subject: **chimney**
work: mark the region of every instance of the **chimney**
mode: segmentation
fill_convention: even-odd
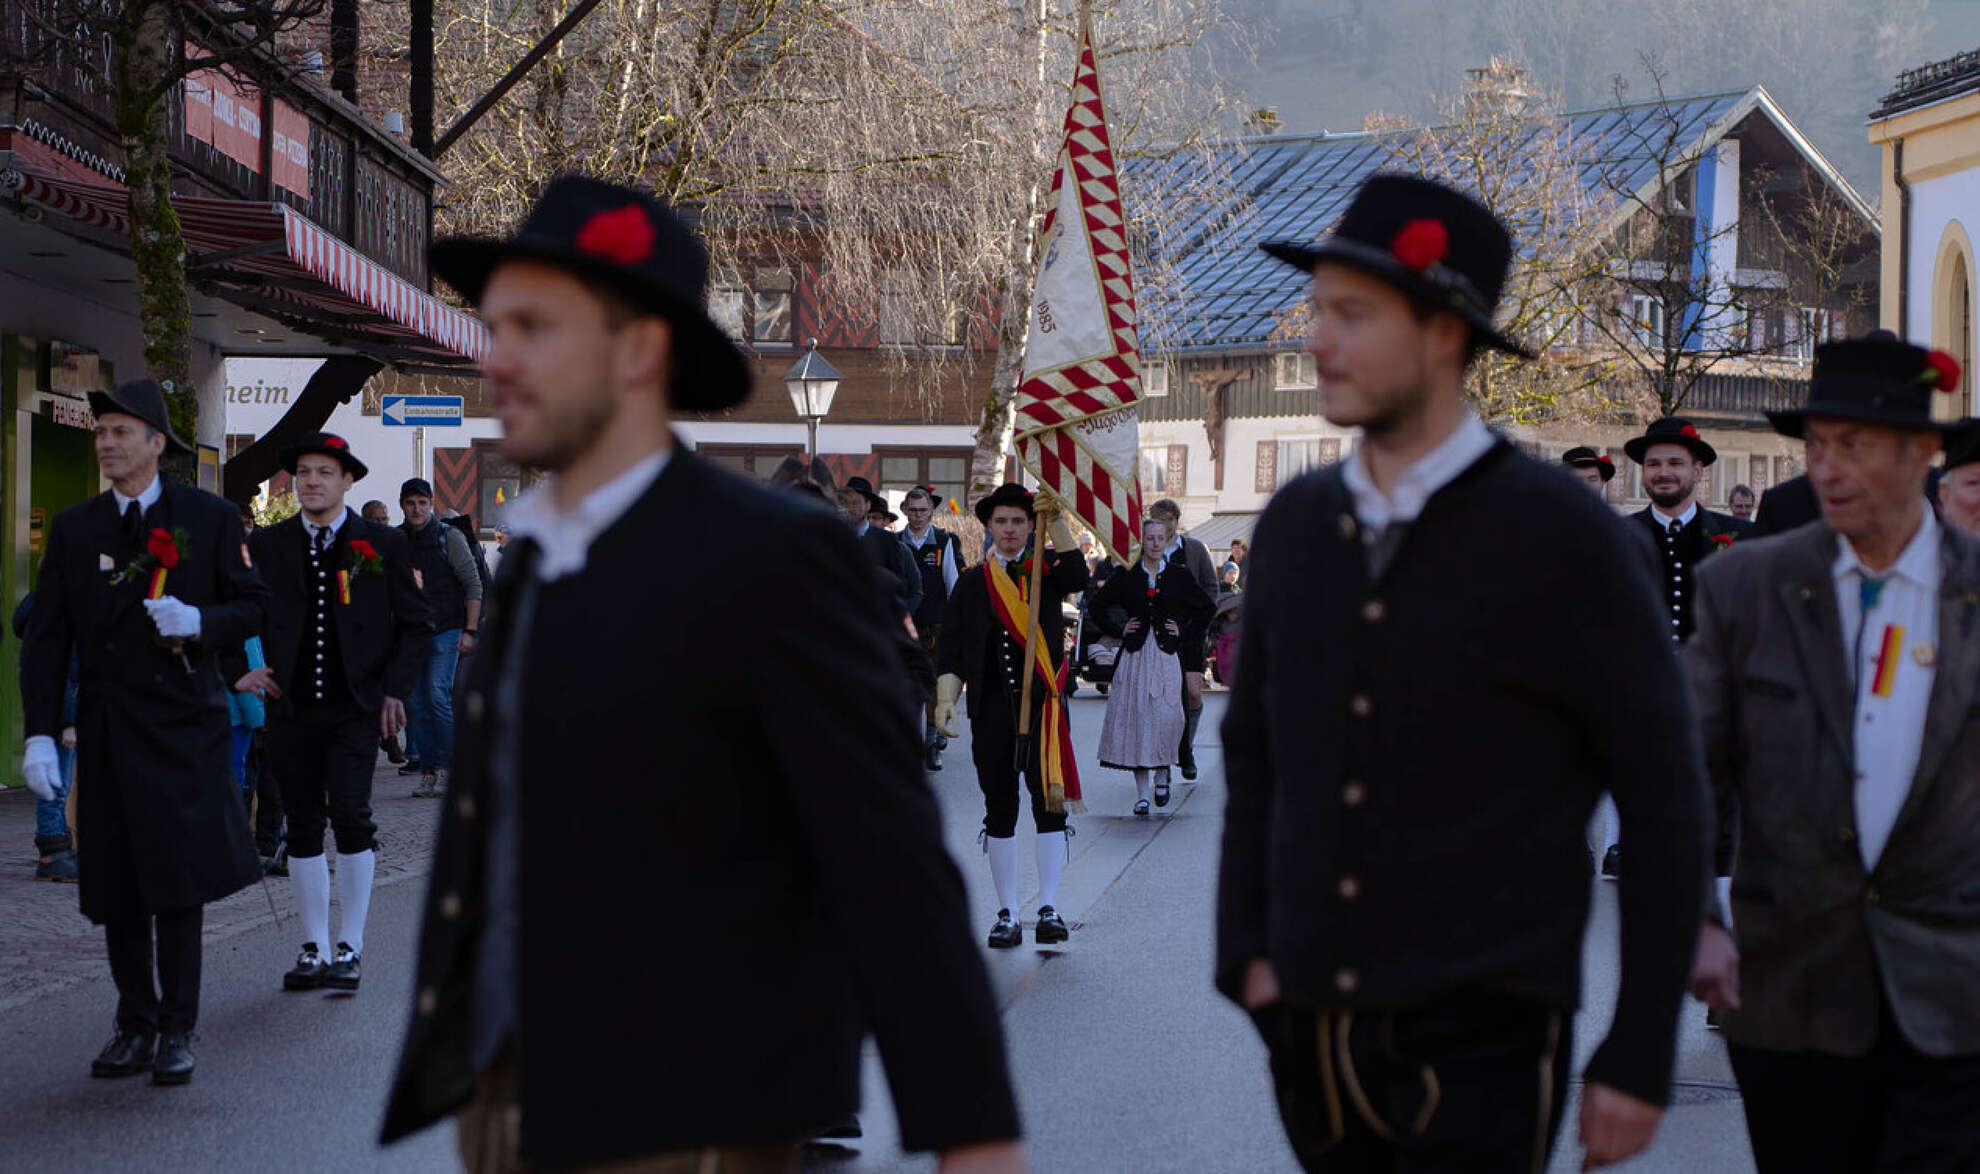
[[[1485,66],[1468,69],[1463,98],[1463,108],[1467,115],[1489,117],[1520,117],[1529,112],[1537,103],[1540,96],[1533,84],[1528,70],[1514,62],[1494,55]]]
[[[1284,123],[1275,107],[1261,107],[1250,113],[1245,120],[1248,133],[1256,135],[1268,135],[1277,133],[1284,128]]]

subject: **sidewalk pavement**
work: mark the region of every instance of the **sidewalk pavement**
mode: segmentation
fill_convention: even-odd
[[[102,931],[79,913],[77,885],[35,881],[34,799],[24,786],[9,786],[0,791],[0,1013],[50,993],[109,976]],[[374,887],[391,885],[426,875],[441,806],[438,801],[409,799],[417,780],[403,777],[381,755],[373,779],[373,817],[378,829],[378,864]],[[294,906],[285,878],[269,878],[266,896],[259,884],[205,907],[204,940],[210,946],[271,922],[270,896],[283,924],[295,924]],[[334,868],[335,852],[333,843],[327,847]]]

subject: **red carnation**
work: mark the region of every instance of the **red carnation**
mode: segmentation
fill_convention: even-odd
[[[1681,435],[1696,439],[1701,437],[1694,426],[1687,424],[1681,428]]]
[[[1605,468],[1613,469],[1614,465],[1611,459],[1605,456],[1596,456],[1596,462]]]
[[[168,570],[175,568],[179,564],[181,556],[178,546],[172,534],[166,530],[161,528],[152,530],[147,543],[147,552],[159,565]]]
[[[1147,589],[1146,595],[1148,599],[1152,600],[1157,597],[1157,589],[1152,587]]]
[[[617,209],[594,214],[577,233],[575,243],[580,251],[626,267],[648,260],[652,253],[655,237],[653,226],[645,210],[637,205],[627,205]]]
[[[1941,392],[1951,392],[1959,385],[1962,372],[1961,365],[1957,359],[1944,351],[1932,350],[1926,356],[1927,371],[1920,378]]]
[[[379,557],[375,547],[366,540],[354,539],[349,544],[350,550],[360,559],[374,559]]]
[[[1443,260],[1448,253],[1449,241],[1447,229],[1440,221],[1425,218],[1413,220],[1404,225],[1391,242],[1391,252],[1404,265],[1412,270],[1420,272]]]
[[[336,436],[327,436],[323,443],[327,447],[338,450],[343,450],[348,448],[347,442],[343,438]]]
[[[1731,533],[1723,533],[1710,536],[1715,549],[1727,549],[1735,544],[1736,536]]]

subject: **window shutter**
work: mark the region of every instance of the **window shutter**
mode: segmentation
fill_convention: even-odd
[[[1277,488],[1276,460],[1278,447],[1276,441],[1259,441],[1256,447],[1257,453],[1254,486],[1254,492],[1269,494]]]
[[[1179,497],[1188,494],[1186,481],[1188,445],[1169,445],[1167,455],[1167,490],[1170,495]]]

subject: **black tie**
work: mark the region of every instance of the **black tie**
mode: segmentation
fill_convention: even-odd
[[[313,549],[316,555],[320,556],[326,549],[329,536],[329,531],[327,527],[318,526],[314,530],[314,538]]]
[[[135,552],[143,549],[143,511],[138,502],[134,500],[127,505],[123,518],[124,538],[128,549]]]
[[[1674,537],[1680,534],[1683,528],[1682,523],[1676,520],[1672,520],[1668,526],[1668,533]]]

